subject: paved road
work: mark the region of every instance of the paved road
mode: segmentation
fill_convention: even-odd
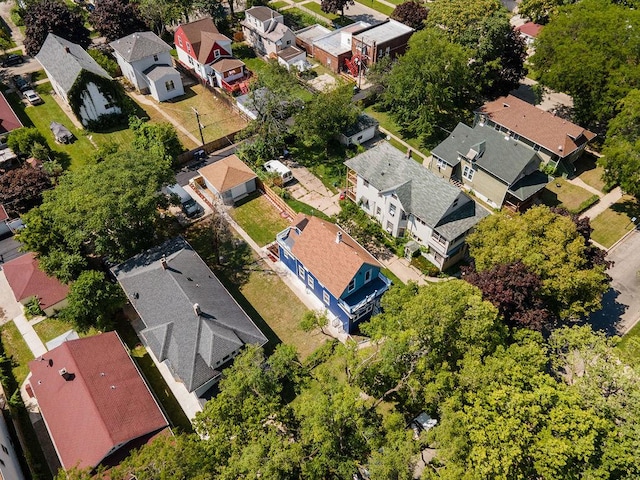
[[[189,180],[198,175],[197,170],[205,166],[216,162],[236,152],[237,144],[210,154],[204,162],[192,161],[184,165],[176,174],[176,182],[183,186],[188,184]]]
[[[614,266],[608,272],[612,279],[611,288],[604,296],[602,310],[591,315],[589,322],[597,329],[603,330],[611,334],[624,334],[640,320],[640,277],[638,273],[640,269],[640,231],[635,230],[620,243],[610,250],[607,258],[615,262]]]

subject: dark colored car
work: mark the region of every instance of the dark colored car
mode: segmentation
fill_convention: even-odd
[[[85,5],[86,10],[90,13],[91,13],[95,10],[95,6],[93,4],[89,3]]]
[[[13,77],[13,81],[17,89],[21,92],[25,92],[27,90],[31,89],[31,85],[29,81],[27,81],[24,77],[17,75]]]
[[[24,63],[24,59],[22,55],[12,54],[5,56],[0,63],[1,67],[8,67],[18,65]]]

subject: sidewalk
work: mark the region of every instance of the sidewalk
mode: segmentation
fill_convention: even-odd
[[[27,320],[23,313],[14,318],[14,322],[19,331],[32,352],[35,358],[37,358],[45,354],[47,350],[45,346],[38,336],[33,327],[32,323]]]
[[[622,198],[622,193],[620,187],[617,187],[607,194],[601,197],[598,203],[581,214],[579,218],[586,218],[593,219],[603,212],[612,205]]]

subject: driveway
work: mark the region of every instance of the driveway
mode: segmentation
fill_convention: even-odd
[[[0,271],[0,325],[7,323],[22,314],[21,304],[17,303],[5,276],[4,271]]]
[[[334,194],[326,188],[322,182],[306,168],[298,165],[296,166],[289,165],[295,180],[286,187],[292,197],[313,207],[329,216],[334,215],[340,212],[339,199],[339,194]]]
[[[589,321],[595,329],[599,329],[611,334],[624,334],[640,320],[640,275],[640,255],[636,252],[640,251],[640,231],[635,230],[621,242],[609,251],[607,259],[616,262],[608,272],[612,279],[611,288],[605,295],[603,299],[603,308],[591,315]]]

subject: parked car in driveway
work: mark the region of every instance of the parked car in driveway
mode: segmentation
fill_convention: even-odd
[[[9,54],[2,58],[1,62],[0,60],[0,65],[3,67],[8,67],[18,65],[24,63],[24,59],[22,55],[14,54]]]
[[[23,94],[24,96],[31,105],[35,105],[42,104],[43,102],[42,98],[33,90],[26,90]]]
[[[27,90],[31,89],[31,85],[29,81],[25,78],[19,75],[15,75],[12,79],[15,86],[17,90],[21,92],[25,92]]]

